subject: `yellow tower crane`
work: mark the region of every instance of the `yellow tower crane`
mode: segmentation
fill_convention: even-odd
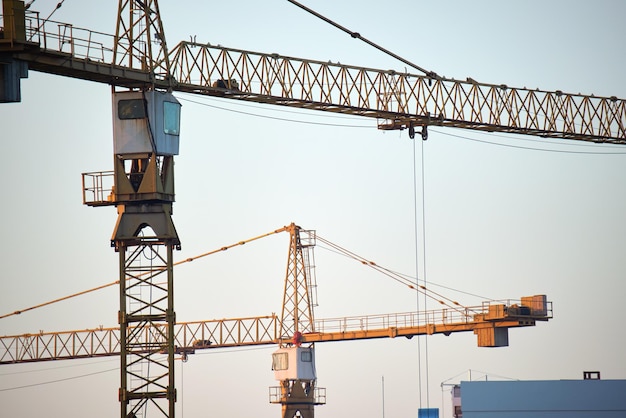
[[[485,301],[481,306],[464,306],[435,294],[423,286],[408,284],[409,288],[435,298],[444,307],[439,310],[318,319],[314,317],[314,289],[316,285],[311,272],[312,253],[318,236],[314,230],[305,230],[293,223],[263,235],[220,248],[210,254],[278,233],[288,232],[290,236],[281,314],[250,317],[176,323],[172,326],[162,323],[135,322],[126,326],[121,323],[119,328],[107,328],[27,334],[0,337],[0,365],[113,356],[127,357],[169,354],[171,344],[175,353],[185,358],[199,350],[264,345],[279,345],[272,357],[272,368],[280,385],[270,388],[269,402],[282,405],[282,418],[314,417],[314,406],[324,404],[326,399],[326,390],[317,386],[314,344],[322,342],[404,337],[439,334],[448,335],[460,332],[474,332],[479,347],[497,347],[508,346],[508,328],[531,327],[552,318],[552,304],[542,295],[504,301]],[[167,265],[153,270],[135,271],[136,278],[127,278],[127,289],[135,280],[145,280],[167,270]],[[373,262],[357,258],[358,263],[375,267]],[[124,348],[124,338],[131,342]]]
[[[84,174],[85,188],[95,194],[84,202],[93,206],[112,205],[118,209],[118,220],[111,241],[119,255],[121,384],[119,394],[122,418],[131,416],[145,405],[153,405],[166,416],[173,417],[176,398],[173,364],[176,320],[173,302],[173,252],[181,243],[170,216],[174,195],[173,158],[177,153],[179,112],[173,92],[184,92],[247,101],[377,118],[380,129],[407,129],[412,137],[418,131],[426,140],[429,126],[444,126],[491,132],[506,132],[545,137],[618,144],[626,144],[626,103],[623,99],[548,91],[449,79],[431,73],[413,74],[403,71],[383,70],[268,54],[183,41],[170,50],[167,46],[157,0],[119,0],[115,35],[108,35],[41,18],[38,13],[27,8],[22,0],[3,0],[3,26],[0,32],[0,102],[20,102],[20,81],[31,70],[108,84],[112,86],[115,121],[113,171]],[[302,333],[300,344],[336,339],[397,335],[407,331],[399,327],[378,334],[381,330],[326,333]],[[483,329],[495,328],[491,321],[519,323],[504,306],[495,306],[480,317],[479,333],[497,341],[499,336]],[[158,345],[135,332],[146,327],[160,333]],[[147,368],[157,374],[140,375],[133,367],[142,364],[155,365]],[[157,275],[167,276],[166,285],[155,286],[151,279]],[[430,333],[452,331],[445,325],[424,330]],[[142,383],[130,387],[128,375],[141,378]],[[156,260],[147,271],[140,257]],[[166,361],[157,355],[165,344]],[[112,180],[113,185],[105,186],[105,179]],[[302,322],[292,330],[299,332]]]

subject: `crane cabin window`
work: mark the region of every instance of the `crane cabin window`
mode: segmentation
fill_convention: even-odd
[[[118,118],[122,120],[137,119],[141,119],[146,118],[146,109],[145,104],[143,99],[129,99],[127,100],[119,100],[118,105]]]
[[[288,368],[288,353],[284,352],[280,353],[274,353],[272,356],[272,370],[287,370]]]
[[[301,352],[301,361],[304,362],[312,362],[312,352],[308,350],[306,350]]]
[[[180,112],[181,106],[179,103],[164,101],[163,104],[163,119],[164,123],[163,125],[165,134],[175,135],[179,135],[180,129]]]

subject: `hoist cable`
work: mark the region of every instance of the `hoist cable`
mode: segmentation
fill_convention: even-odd
[[[416,286],[419,282],[420,271],[419,266],[419,250],[418,225],[417,190],[417,180],[416,145],[414,139],[412,141],[413,185],[413,194],[414,226],[415,264]],[[417,337],[417,356],[418,392],[419,408],[422,408],[423,403],[422,376],[422,359],[421,338]],[[418,293],[415,300],[417,312],[420,313],[420,298]],[[425,274],[422,279],[425,284]]]
[[[422,205],[421,209],[422,243],[422,267],[424,288],[427,284],[426,253],[426,223],[425,188],[425,153],[424,146],[425,140],[420,141],[421,157],[421,201]],[[428,409],[430,405],[429,400],[429,364],[428,341],[428,334],[424,334],[424,354],[426,389],[426,406]],[[415,141],[413,141],[414,147],[413,159],[414,165],[414,194],[416,202],[415,205],[415,229],[417,235],[417,189],[416,185],[417,183],[415,174],[417,170],[415,166]],[[424,296],[424,312],[427,312],[427,300]],[[418,239],[416,234],[416,264],[418,258],[417,243]],[[421,379],[420,381],[420,403],[421,401]]]

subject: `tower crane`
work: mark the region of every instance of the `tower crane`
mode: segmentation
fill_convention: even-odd
[[[92,81],[111,85],[114,108],[114,170],[110,172],[92,172],[83,174],[84,189],[94,194],[83,202],[91,206],[116,206],[119,216],[110,242],[119,255],[120,276],[119,347],[122,375],[119,395],[122,418],[132,416],[147,405],[153,405],[166,416],[174,416],[175,392],[173,362],[177,347],[175,332],[177,322],[173,305],[173,251],[180,247],[180,240],[171,217],[174,194],[173,157],[178,154],[180,107],[172,92],[182,92],[376,118],[380,129],[406,129],[412,137],[419,129],[423,139],[427,139],[429,126],[444,126],[491,132],[506,132],[545,137],[618,144],[626,143],[626,105],[622,99],[523,88],[449,79],[429,73],[423,75],[331,63],[183,41],[170,50],[167,46],[157,0],[119,0],[116,35],[108,35],[40,18],[39,13],[27,10],[22,0],[3,0],[3,26],[0,41],[0,102],[20,102],[20,81],[31,70]],[[520,325],[517,317],[508,325],[509,316],[502,305],[486,312],[482,321],[503,320],[503,328]],[[158,374],[138,376],[133,367],[143,364]],[[337,339],[357,338],[358,333],[331,336],[322,332],[318,338]],[[298,344],[316,342],[314,333],[303,332]],[[142,340],[143,329],[152,330],[159,335],[146,341]],[[134,386],[129,382],[131,375],[143,381]],[[497,339],[496,331],[486,331],[487,338]],[[164,275],[166,284],[155,284]],[[486,328],[499,329],[490,322]]]
[[[260,236],[288,232],[290,237],[281,313],[262,316],[190,322],[177,322],[172,328],[168,325],[140,323],[127,328],[126,333],[132,336],[132,346],[144,356],[149,352],[162,356],[168,352],[169,329],[173,331],[173,351],[184,359],[199,351],[230,347],[277,345],[281,346],[273,355],[272,367],[280,386],[270,387],[270,402],[282,405],[282,418],[304,417],[314,417],[314,406],[325,404],[326,392],[316,384],[314,345],[321,342],[406,337],[440,334],[448,336],[454,333],[473,331],[479,347],[497,347],[508,346],[508,328],[531,327],[552,318],[552,304],[542,295],[536,295],[513,301],[487,301],[479,306],[462,306],[457,302],[436,296],[443,308],[439,310],[318,319],[314,317],[313,277],[311,261],[317,235],[315,231],[305,230],[293,223]],[[0,337],[0,365],[115,356],[123,356],[123,328],[99,328],[93,329],[16,335]],[[431,290],[419,285],[415,289],[429,295]],[[367,266],[375,263],[357,260]],[[238,245],[242,245],[252,240],[243,240]]]

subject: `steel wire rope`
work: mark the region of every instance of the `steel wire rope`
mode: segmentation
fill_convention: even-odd
[[[616,143],[594,143],[587,141],[580,141],[564,139],[557,139],[561,142],[557,143],[553,141],[536,139],[536,137],[532,138],[521,138],[520,135],[527,136],[521,133],[503,133],[499,134],[494,132],[487,132],[478,130],[473,132],[486,135],[486,136],[502,138],[510,140],[515,140],[550,145],[562,145],[576,147],[592,147],[596,148],[601,147],[604,149],[611,148],[623,150],[625,149],[624,144]],[[614,154],[626,154],[626,151],[622,152],[617,152]],[[435,130],[434,132],[445,134],[445,132]],[[463,138],[472,140],[472,138],[460,136]],[[598,152],[598,154],[605,154],[602,152]],[[540,151],[544,149],[536,149]],[[535,149],[530,147],[529,147],[529,149]],[[497,145],[500,143],[494,143]],[[608,151],[606,154],[610,154]],[[511,136],[516,135],[518,136]]]
[[[412,282],[401,275],[396,274],[393,270],[387,269],[370,260],[356,254],[322,237],[319,234],[315,236],[317,240],[331,247],[340,253],[345,255],[378,272],[405,286],[434,300],[440,304],[456,311],[466,318],[469,314],[467,313],[473,310],[469,307],[462,305],[458,302],[451,299],[422,285]]]
[[[506,144],[484,140],[450,133],[437,130],[429,129],[432,132],[453,137],[486,144],[491,145],[520,149],[535,151],[551,152],[567,154],[576,154],[599,155],[625,155],[626,152],[604,152],[580,151],[564,150],[528,147],[512,144]],[[563,145],[570,146],[589,146],[594,147],[598,145],[586,144],[568,144]],[[562,145],[560,144],[554,144],[550,142],[531,140],[530,141],[542,144],[557,145]],[[527,141],[530,139],[518,138],[514,138],[518,140]],[[500,134],[499,137],[506,138],[510,138]]]
[[[0,373],[0,377],[6,376],[27,374],[34,373],[49,371],[56,371],[68,368],[72,368],[90,366],[97,364],[104,363],[117,362],[118,360],[114,358],[111,358],[103,360],[97,361],[92,361],[88,363],[78,364],[69,364],[62,366],[42,368],[41,369],[21,371],[2,373]]]
[[[182,98],[180,99],[182,100],[196,104],[216,109],[228,111],[249,116],[257,117],[287,122],[306,124],[312,125],[329,126],[335,127],[358,128],[366,128],[370,129],[374,127],[370,126],[362,125],[355,125],[337,124],[317,122],[283,118],[258,114],[231,109],[229,109],[218,106]]]
[[[55,7],[44,21],[44,23],[49,20],[56,11],[61,8],[65,0],[61,0],[60,3],[59,1]],[[34,2],[34,0],[33,1],[25,8],[29,8]],[[43,27],[43,22],[42,25]]]
[[[476,294],[447,286],[436,283],[431,281],[429,285],[443,288],[444,289],[460,293],[485,300],[496,301],[496,299]],[[403,277],[407,280],[419,280],[419,278],[415,277],[399,272],[389,269],[384,268],[391,273]]]
[[[497,301],[497,299],[492,298],[476,294],[458,289],[443,285],[434,282],[430,282],[430,285],[438,287],[455,292],[478,298],[483,300],[492,301]],[[408,274],[399,272],[385,267],[378,265],[378,267],[388,272],[392,275],[396,275],[400,277],[410,284],[414,281],[419,280],[419,278]],[[317,244],[317,247],[322,249],[348,258],[353,258],[348,255],[331,248],[326,247],[322,245]]]
[[[439,76],[435,72],[427,70],[396,54],[362,36],[360,33],[352,31],[311,9],[294,0],[286,0],[289,2],[304,10],[318,18],[326,22],[348,34],[353,38],[358,39],[386,54],[412,67],[425,74],[426,76],[437,79]]]
[[[428,288],[424,285],[420,285],[419,283],[415,283],[403,276],[391,270],[381,266],[374,262],[341,247],[317,235],[317,239],[325,244],[333,247],[336,251],[365,265],[385,275],[407,287],[420,293],[424,294],[439,303],[462,313],[461,307],[466,312],[471,309],[463,305],[458,302]],[[438,300],[435,296],[442,298]],[[467,312],[462,315],[467,316]],[[443,300],[447,300],[449,302],[444,302]]]
[[[416,282],[415,280],[416,286],[419,282],[419,240],[418,235],[417,194],[417,180],[416,157],[416,149],[415,140],[412,140],[413,190],[412,189],[413,194],[414,238],[415,251],[414,255]],[[418,377],[418,392],[419,408],[422,408],[423,402],[422,369],[421,338],[417,337],[417,355]],[[416,309],[418,313],[418,318],[419,320],[420,304],[419,294],[416,294]],[[425,267],[422,275],[422,279],[425,287]],[[423,188],[423,170],[422,172],[422,190]],[[426,307],[424,307],[424,315],[426,315]],[[424,239],[421,245],[425,245]],[[423,143],[422,145],[422,156],[423,154]]]
[[[56,380],[36,383],[32,384],[0,389],[0,392],[15,390],[39,386],[77,379],[105,373],[113,371],[119,371],[119,367],[115,367],[117,368],[103,370],[95,372],[78,375]],[[31,373],[38,372],[64,369],[64,368],[89,366],[95,364],[116,361],[116,359],[111,359],[103,361],[88,364],[61,366],[63,367],[48,368],[36,370],[32,370],[23,372],[17,372],[0,374],[0,376]],[[247,351],[251,349],[241,349],[239,350],[222,351],[222,352]],[[203,352],[195,354],[208,354]],[[263,347],[263,349],[267,349],[267,347]],[[254,348],[258,350],[262,348]],[[180,362],[184,364],[184,361]],[[182,378],[182,372],[181,374],[181,380]]]
[[[287,113],[311,116],[323,118],[344,119],[363,120],[363,116],[359,116],[348,114],[327,114],[328,112],[310,109],[306,110],[308,112],[312,112],[311,115],[302,110],[297,111],[293,110],[281,109],[279,105],[264,104],[254,105],[247,101],[238,101],[228,100],[229,105],[252,108],[259,109],[270,109],[274,112]],[[180,97],[180,94],[195,97],[199,96],[197,94],[182,92],[177,92],[177,98],[197,104],[204,105],[204,103]],[[209,100],[219,101],[221,100],[211,96],[202,95],[202,98]],[[220,109],[229,110],[229,109],[220,107]],[[370,126],[360,126],[363,127],[372,127]]]
[[[39,386],[77,379],[105,373],[113,371],[119,371],[118,367],[115,368],[104,370],[76,376],[49,381],[32,384],[19,386],[10,388],[6,388],[0,389],[0,392],[8,391],[27,388]]]
[[[418,290],[411,280],[412,277],[378,265],[376,263],[349,251],[323,238],[317,235],[318,239],[333,248],[326,250],[335,252],[346,257],[355,259],[361,263],[370,267],[414,290]],[[1,319],[17,315],[90,293],[119,284],[119,279],[112,282],[68,295],[29,307],[4,314],[0,316]],[[244,240],[213,250],[175,262],[172,266],[178,266],[182,264],[191,262],[205,257],[214,254],[261,239],[262,238],[286,231],[287,226],[252,238]],[[427,291],[448,300],[452,305],[459,306],[471,311],[471,308],[460,304],[456,301],[442,295],[423,285],[419,285],[423,291]],[[432,285],[483,299],[494,301],[495,299],[482,296],[434,283]],[[139,277],[146,273],[136,275]],[[453,306],[448,306],[450,307],[459,310]],[[441,302],[433,297],[437,302]]]
[[[95,372],[78,375],[56,380],[43,382],[0,389],[0,392],[10,391],[15,390],[46,385],[66,381],[73,380],[114,371],[119,371],[118,367],[115,368],[103,370]],[[195,355],[217,354],[226,353],[246,351],[268,350],[272,347],[255,347],[253,348],[243,348],[219,350],[212,350],[208,352],[203,352],[195,353]],[[84,367],[85,363],[80,365],[62,366],[63,367],[50,368],[20,372],[0,374],[0,376],[29,373],[62,369],[72,367]],[[115,359],[110,359],[108,360],[87,364],[92,365],[98,363],[102,363],[116,361]],[[181,370],[181,380],[182,378],[182,368]]]
[[[425,139],[420,142],[421,153],[421,200],[422,204],[421,211],[422,241],[421,239],[422,249],[422,279],[425,289],[427,284],[426,273],[426,217],[425,213],[426,209],[425,202],[425,168],[424,145]],[[418,245],[419,240],[418,235],[418,226],[417,195],[416,156],[415,140],[413,140],[413,175],[414,195],[415,241],[416,283],[419,276],[418,270],[419,252]],[[425,333],[424,338],[425,352],[424,356],[426,380],[426,401],[427,409],[430,405],[429,384],[428,336]],[[427,312],[427,302],[426,295],[424,292],[424,315],[428,323]],[[422,389],[420,376],[420,406],[422,405],[421,394]],[[417,308],[419,313],[419,295],[416,295]],[[417,341],[418,347],[418,357],[419,355],[419,346],[420,340],[419,337]]]
[[[0,319],[16,315],[66,300],[76,297],[99,290],[119,284],[119,280],[96,287],[59,298],[23,309],[8,313],[0,316]],[[234,247],[244,245],[247,243],[255,241],[265,237],[273,235],[287,230],[287,226],[246,240],[240,241],[236,243],[221,247],[218,249],[203,253],[193,257],[189,257],[183,260],[173,263],[173,266],[177,266],[186,263],[220,252],[222,252]],[[148,273],[144,273],[137,275],[139,277]]]

